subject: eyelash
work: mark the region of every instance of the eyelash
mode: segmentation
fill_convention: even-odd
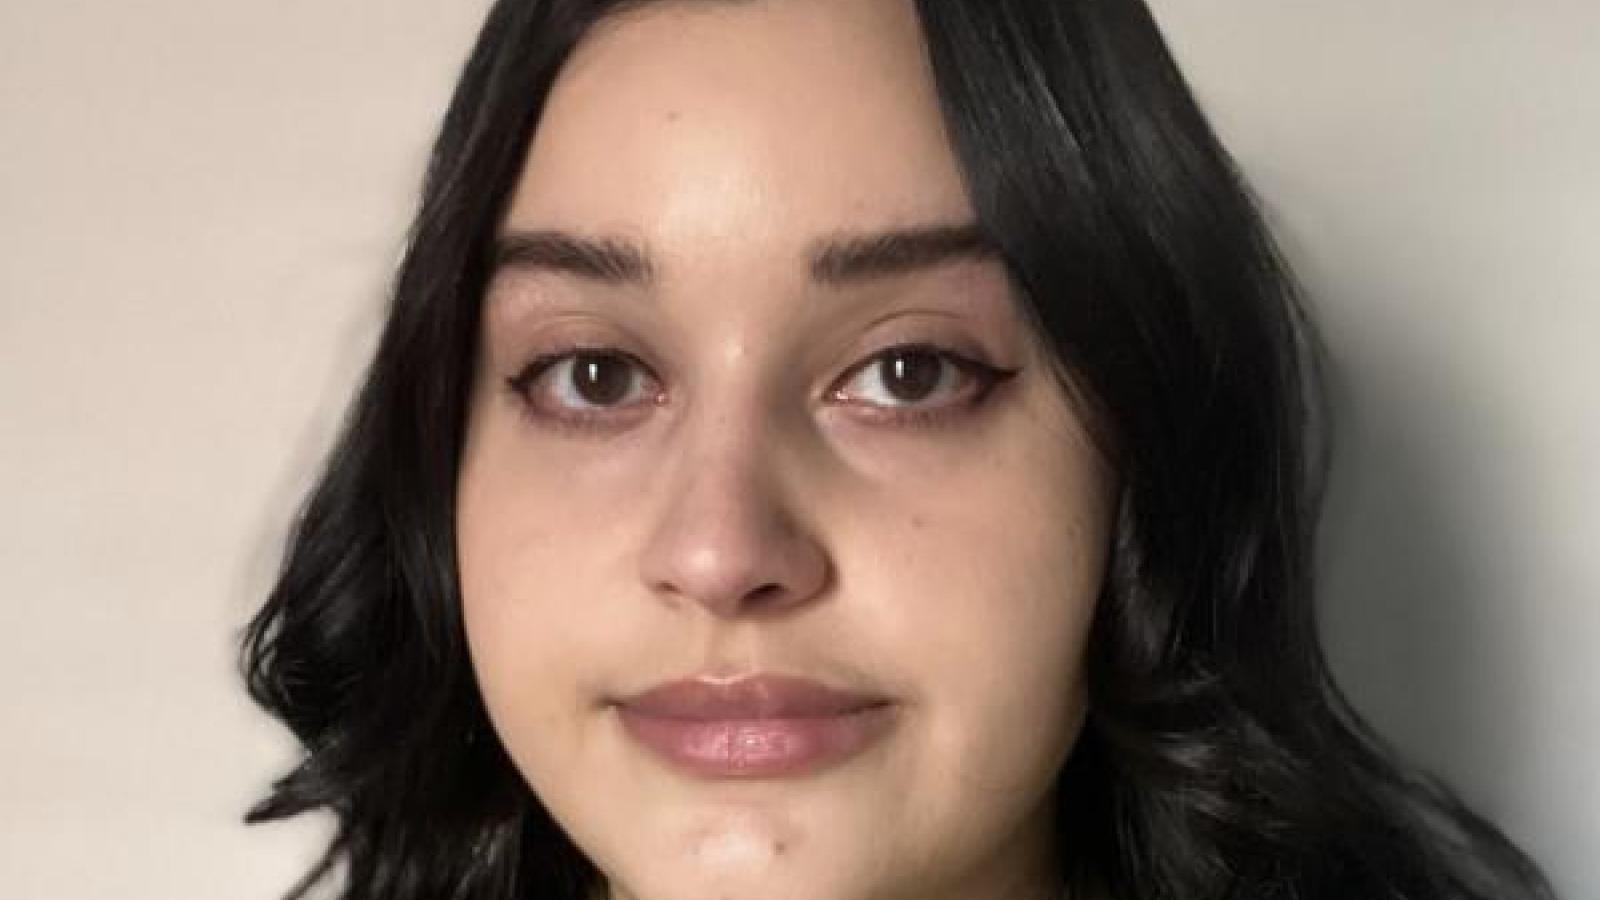
[[[843,404],[868,408],[872,422],[892,427],[931,428],[946,424],[983,404],[995,388],[1017,375],[1021,369],[1005,369],[980,362],[951,349],[927,342],[914,342],[887,346],[850,367],[829,387],[825,395]],[[837,397],[844,386],[871,367],[900,354],[927,354],[955,368],[959,377],[974,381],[976,385],[959,389],[960,398],[931,407],[916,406],[919,401],[907,401],[903,407],[857,402]],[[618,407],[597,407],[592,410],[549,412],[539,410],[530,392],[536,383],[559,364],[585,356],[622,361],[655,381],[654,373],[639,357],[613,347],[594,345],[572,345],[539,355],[528,362],[516,375],[506,379],[506,385],[521,404],[525,415],[537,425],[583,434],[607,432],[627,424],[616,422]],[[663,401],[659,392],[646,403],[630,403],[630,407],[658,405]]]

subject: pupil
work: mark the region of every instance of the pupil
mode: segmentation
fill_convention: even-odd
[[[586,403],[599,406],[613,405],[625,398],[629,387],[629,373],[625,362],[614,356],[600,355],[578,356],[575,362],[575,386],[578,393]]]
[[[914,401],[923,399],[930,395],[940,382],[941,368],[941,359],[936,355],[922,351],[896,353],[884,361],[888,370],[885,384],[889,391],[899,401]]]

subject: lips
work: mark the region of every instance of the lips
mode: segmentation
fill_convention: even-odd
[[[638,744],[675,768],[692,775],[714,778],[782,777],[805,774],[845,762],[884,736],[892,723],[893,704],[885,697],[834,688],[808,679],[776,675],[758,675],[727,682],[699,678],[669,682],[617,701],[615,705],[624,729]]]

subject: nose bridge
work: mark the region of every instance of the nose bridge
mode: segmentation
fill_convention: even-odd
[[[752,392],[735,390],[715,400],[708,396],[685,416],[674,438],[676,463],[663,469],[657,519],[640,559],[642,581],[653,594],[671,601],[692,601],[718,617],[733,617],[759,611],[771,613],[792,608],[818,595],[827,580],[829,564],[823,548],[797,508],[796,464],[787,453],[770,404],[765,404]]]

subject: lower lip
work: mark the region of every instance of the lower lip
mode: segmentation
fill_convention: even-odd
[[[886,705],[845,714],[817,717],[702,721],[649,716],[624,707],[617,707],[622,726],[634,739],[673,766],[694,775],[712,778],[755,778],[795,776],[838,765],[862,752],[886,734],[892,721],[892,709]]]

